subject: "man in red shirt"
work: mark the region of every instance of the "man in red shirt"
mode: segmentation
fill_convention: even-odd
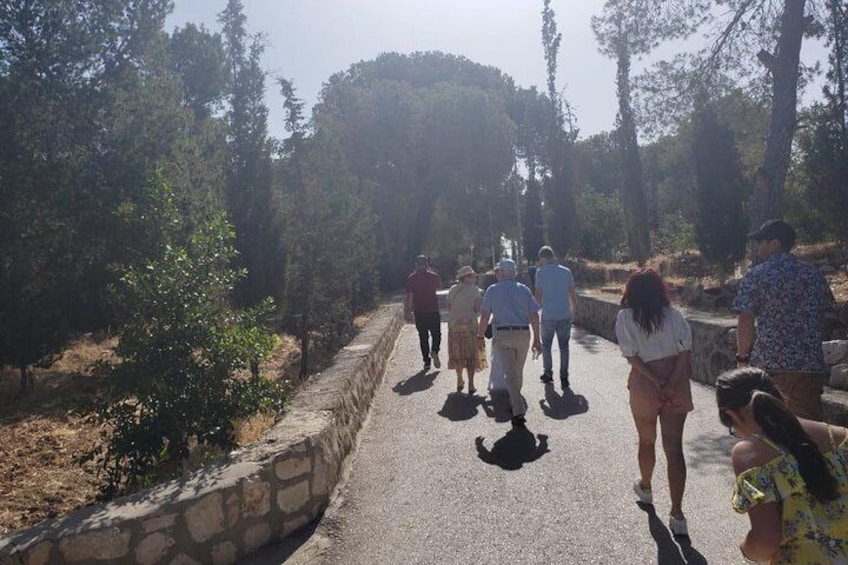
[[[415,258],[415,270],[407,279],[406,287],[405,312],[407,320],[411,320],[413,316],[419,336],[420,346],[425,370],[430,370],[431,362],[436,368],[440,367],[439,353],[441,338],[441,320],[436,292],[440,286],[439,276],[429,268],[429,259],[422,254]],[[432,335],[432,348],[429,344]]]

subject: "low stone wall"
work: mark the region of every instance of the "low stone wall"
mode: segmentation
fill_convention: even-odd
[[[692,379],[705,384],[713,385],[718,375],[722,372],[735,366],[735,333],[736,321],[730,318],[710,318],[681,308],[693,331],[692,372]],[[619,308],[619,297],[581,293],[578,297],[578,310],[575,323],[604,338],[616,342],[615,323]]]
[[[169,482],[132,496],[82,510],[32,528],[0,537],[0,565],[63,563],[95,564],[110,563],[141,564],[168,563],[178,565],[207,563],[227,565],[269,543],[282,538],[317,518],[325,509],[342,470],[344,459],[351,452],[404,320],[400,304],[381,308],[354,341],[337,355],[331,368],[312,377],[292,402],[284,418],[258,443],[233,453],[227,462],[204,468],[187,479]]]
[[[728,369],[735,367],[736,327],[736,319],[706,315],[681,308],[693,331],[692,372],[692,379],[703,384],[714,385],[718,375]],[[578,312],[574,323],[604,338],[615,342],[615,319],[620,308],[618,296],[598,294],[578,293]],[[848,392],[826,387],[823,397],[825,420],[835,424],[848,426]]]

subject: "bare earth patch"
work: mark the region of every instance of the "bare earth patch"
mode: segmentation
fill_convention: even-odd
[[[100,429],[84,416],[106,383],[92,368],[96,361],[109,358],[115,340],[96,341],[90,338],[84,338],[72,344],[60,359],[49,369],[36,369],[34,373],[36,381],[35,391],[25,397],[18,396],[19,373],[9,368],[0,370],[0,504],[0,534],[27,527],[97,502],[101,483],[94,463],[78,464],[77,459],[93,448],[101,439]],[[261,368],[263,375],[281,375],[300,357],[296,341],[290,336],[281,336],[280,343],[271,357]],[[239,445],[245,445],[259,439],[276,422],[273,414],[261,413],[245,421],[237,423],[236,440]],[[183,469],[187,472],[223,455],[219,453],[197,452]]]

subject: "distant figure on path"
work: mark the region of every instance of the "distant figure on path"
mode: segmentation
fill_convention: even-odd
[[[844,428],[795,417],[784,403],[780,391],[762,369],[747,367],[723,373],[716,382],[716,394],[720,421],[741,439],[732,449],[731,458],[737,481],[731,502],[736,512],[748,514],[751,528],[740,544],[741,554],[751,560],[779,565],[788,564],[848,563],[848,431]]]
[[[541,380],[546,383],[553,383],[553,371],[552,348],[554,336],[556,336],[560,353],[560,361],[559,378],[563,389],[569,388],[569,344],[572,320],[576,313],[577,303],[575,283],[571,270],[557,263],[552,248],[544,245],[538,252],[538,261],[540,265],[535,274],[535,295],[542,308],[541,314],[543,371]]]
[[[796,231],[783,220],[769,220],[748,237],[756,242],[756,254],[762,262],[751,269],[741,281],[732,309],[738,314],[737,355],[738,366],[752,365],[766,371],[782,394],[790,411],[799,417],[815,420],[823,420],[821,397],[826,369],[822,349],[824,314],[836,307],[834,297],[826,279],[816,267],[799,260],[789,253],[796,241]]]
[[[657,422],[659,418],[663,448],[666,456],[671,505],[669,528],[674,535],[688,535],[688,525],[682,510],[682,502],[686,479],[686,465],[683,453],[682,436],[687,413],[694,410],[690,385],[692,334],[688,323],[679,311],[671,307],[665,284],[659,274],[652,269],[640,269],[631,274],[627,282],[621,304],[623,308],[617,315],[615,330],[618,343],[622,353],[631,366],[628,382],[630,405],[639,438],[638,457],[640,478],[632,485],[639,501],[645,504],[653,504],[651,483],[656,459],[655,449]]]
[[[448,294],[447,303],[449,312],[448,321],[448,368],[456,370],[457,380],[457,393],[464,389],[463,370],[468,372],[468,393],[472,395],[476,392],[474,381],[475,373],[487,366],[484,349],[479,349],[476,338],[478,334],[478,316],[481,306],[481,292],[476,283],[477,276],[472,267],[463,265],[457,272],[458,283],[451,287]]]
[[[441,283],[437,274],[429,268],[429,259],[423,255],[418,255],[415,260],[413,273],[409,275],[406,285],[405,314],[407,321],[414,321],[418,332],[421,351],[425,370],[429,370],[431,366],[431,360],[435,368],[440,368],[441,364],[439,357],[441,338],[441,320],[436,292],[440,287]],[[432,337],[432,347],[429,341]]]
[[[504,368],[506,385],[509,392],[513,427],[524,427],[527,404],[521,393],[523,382],[523,370],[532,335],[532,346],[534,351],[542,351],[539,330],[539,304],[528,287],[516,281],[516,263],[509,259],[501,259],[499,266],[503,273],[503,280],[489,287],[483,298],[480,328],[485,328],[491,317],[494,332],[493,345]],[[479,348],[484,348],[484,336],[481,331],[478,335]]]

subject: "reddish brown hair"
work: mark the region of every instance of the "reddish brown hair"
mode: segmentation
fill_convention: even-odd
[[[621,301],[621,307],[633,309],[634,320],[641,329],[648,335],[652,334],[660,329],[663,323],[663,308],[670,306],[670,301],[667,288],[662,278],[653,268],[642,268],[632,272],[627,281]]]

